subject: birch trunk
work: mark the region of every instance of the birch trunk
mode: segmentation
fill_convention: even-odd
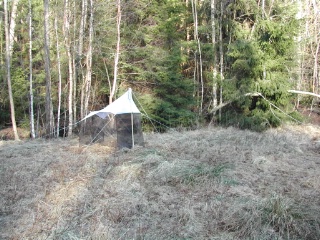
[[[15,110],[12,90],[11,79],[11,61],[13,50],[13,42],[16,22],[15,22],[17,11],[17,7],[19,0],[13,0],[12,5],[12,9],[10,17],[10,20],[9,18],[8,1],[4,0],[4,9],[5,21],[4,25],[5,31],[5,43],[6,47],[5,54],[6,70],[6,74],[8,86],[8,90],[10,106],[11,118],[13,131],[15,140],[19,140],[19,135],[18,135],[16,122],[15,115]]]
[[[198,69],[197,58],[197,51],[195,51],[194,54],[194,68],[193,75],[194,87],[194,91],[193,96],[196,97],[197,107],[199,106],[199,90],[198,83],[199,85],[197,78]],[[194,18],[194,0],[191,0],[191,5],[193,20]],[[193,34],[193,38],[195,41],[196,37],[196,26],[194,21],[193,25],[194,29]],[[189,37],[190,39],[190,36]]]
[[[56,40],[57,61],[58,79],[58,100],[57,119],[57,126],[56,124],[57,130],[56,129],[57,134],[57,138],[59,136],[60,122],[61,116],[60,118],[61,112],[61,106],[62,88],[62,84],[61,67],[60,52],[60,48],[58,34],[58,25],[57,16],[55,16],[54,24]],[[64,133],[63,135],[65,135]],[[57,2],[56,3],[57,5]]]
[[[46,88],[45,109],[46,122],[45,123],[46,133],[46,137],[51,137],[53,126],[52,121],[53,117],[52,110],[51,87],[51,82],[50,61],[49,40],[49,0],[44,0],[44,54],[45,68]]]
[[[33,89],[33,65],[32,46],[33,41],[32,36],[32,9],[31,0],[29,0],[28,5],[29,3],[29,85],[30,105],[30,134],[32,139],[36,138],[35,134],[34,115],[34,110],[33,103],[34,105]]]
[[[220,14],[219,21],[220,19],[219,32],[219,45],[220,63],[220,77],[221,81],[220,88],[220,98],[219,105],[222,105],[223,103],[223,99],[222,95],[223,93],[222,82],[224,77],[223,73],[224,75],[223,67],[224,69],[224,61],[223,44],[223,34],[222,30],[223,14],[223,1],[221,1],[220,4]],[[221,121],[221,109],[219,109],[219,118]]]
[[[73,43],[72,59],[73,75],[73,116],[73,123],[76,123],[77,121],[77,69],[76,65],[77,51],[77,47],[75,43]],[[73,3],[73,38],[75,41],[76,37],[76,30],[78,26],[77,27],[76,14],[76,4],[77,0],[74,0]],[[72,42],[74,42],[73,40]]]
[[[197,8],[197,4],[196,0],[192,0],[192,8],[194,24],[194,38],[197,44],[197,50],[195,56],[195,65],[198,65],[197,59],[197,55],[199,55],[199,67],[198,71],[197,71],[199,75],[198,78],[200,81],[200,96],[199,112],[199,116],[202,115],[203,106],[204,94],[204,93],[203,72],[202,60],[201,49],[200,41],[198,33],[198,19]],[[199,88],[198,91],[199,93]]]
[[[112,86],[112,89],[109,98],[109,104],[111,104],[113,100],[113,98],[115,94],[117,82],[118,70],[118,66],[120,51],[120,34],[121,16],[121,4],[120,0],[117,0],[117,43],[115,56],[114,67],[114,78]]]
[[[69,118],[68,125],[68,136],[70,137],[72,136],[73,128],[73,62],[72,58],[70,42],[71,42],[70,37],[70,19],[71,15],[70,10],[70,5],[69,0],[65,0],[64,9],[64,24],[63,28],[64,36],[64,40],[68,61],[68,77],[69,83],[68,104],[68,111],[69,109],[68,116],[68,120]]]
[[[82,84],[81,88],[80,105],[80,116],[81,120],[85,115],[86,110],[87,111],[84,106],[84,96],[85,82],[85,78],[81,64],[81,60],[83,56],[83,41],[85,36],[84,35],[84,27],[86,26],[87,16],[87,0],[82,0],[81,18],[80,23],[79,36],[78,43],[79,41],[78,48],[78,54],[76,64],[76,68],[78,72],[81,72]]]
[[[214,108],[218,105],[217,92],[217,85],[216,81],[217,77],[217,69],[216,64],[217,60],[216,49],[216,25],[215,14],[216,10],[215,5],[215,0],[211,0],[211,19],[212,37],[212,47],[214,52],[214,56],[212,68],[213,85],[212,86],[212,94],[213,108]]]
[[[319,11],[318,7],[319,1],[313,0],[312,1],[314,17],[314,32],[313,30],[314,38],[314,42],[315,46],[314,53],[313,74],[313,92],[318,93],[319,87],[319,69],[318,71],[319,65],[319,55],[320,47],[319,28]]]
[[[89,2],[90,6],[90,10],[89,27],[89,31],[88,48],[86,56],[86,65],[87,69],[86,74],[85,95],[85,99],[84,106],[85,111],[84,114],[86,115],[88,110],[88,106],[90,97],[91,84],[92,66],[92,53],[93,33],[93,0],[90,0]]]

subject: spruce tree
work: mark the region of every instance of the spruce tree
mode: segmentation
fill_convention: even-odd
[[[290,6],[275,0],[274,5],[265,6],[265,10],[256,4],[239,1],[238,3],[232,6],[236,17],[232,19],[233,40],[228,47],[227,61],[230,70],[224,88],[225,97],[232,100],[233,104],[225,109],[223,121],[226,124],[236,124],[242,128],[248,128],[260,131],[270,127],[277,127],[286,117],[281,111],[279,112],[272,104],[285,111],[290,109],[290,96],[287,91],[290,87],[290,69],[294,67],[295,62],[294,57],[294,44],[295,31],[297,28],[297,22],[294,17],[294,11],[291,11]]]

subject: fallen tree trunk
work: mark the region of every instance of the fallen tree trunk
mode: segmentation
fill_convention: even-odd
[[[288,90],[288,92],[293,93],[300,94],[309,95],[320,98],[320,95],[318,94],[317,94],[310,92],[295,90]],[[224,107],[229,104],[233,102],[232,101],[229,101],[225,102],[221,104],[220,104],[214,108],[209,111],[209,113],[213,113]],[[253,92],[255,93],[247,93],[242,96],[260,96],[264,98],[262,94],[258,92]]]
[[[233,101],[228,101],[226,102],[225,102],[221,104],[220,104],[209,111],[209,113],[213,113],[217,111],[227,105],[231,103]]]
[[[288,90],[288,92],[292,93],[301,94],[314,96],[320,98],[320,95],[318,94],[317,94],[310,92],[295,90]]]
[[[225,102],[221,104],[220,104],[209,111],[209,113],[213,113],[217,111],[227,105],[233,102],[235,100],[231,100],[226,102]],[[255,92],[253,93],[247,93],[242,96],[262,96],[261,93]],[[236,99],[240,98],[240,97],[239,95]]]

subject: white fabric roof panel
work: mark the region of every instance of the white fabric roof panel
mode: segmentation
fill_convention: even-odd
[[[119,114],[130,113],[140,113],[139,109],[137,107],[134,102],[132,98],[132,91],[130,87],[129,90],[120,97],[117,99],[112,103],[106,107],[100,110],[91,112],[85,117],[81,120],[84,120],[94,115],[98,115],[101,118],[105,119],[110,113],[115,115]]]

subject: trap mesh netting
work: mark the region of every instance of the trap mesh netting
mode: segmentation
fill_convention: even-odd
[[[144,146],[144,140],[142,132],[141,121],[141,114],[134,113],[134,114],[129,113],[125,114],[120,114],[116,115],[110,114],[104,119],[99,117],[100,116],[95,115],[82,122],[79,140],[81,145],[88,145],[96,143],[103,145],[107,145],[113,147],[117,147],[118,149],[125,148],[131,148],[136,145]]]
[[[114,115],[110,115],[104,119],[96,115],[86,119],[81,123],[81,127],[79,137],[79,141],[81,145],[89,145],[95,143],[100,143],[104,145],[108,144],[112,146],[116,146],[115,123]]]
[[[132,99],[131,88],[126,93],[105,108],[98,111],[91,112],[83,119],[81,121],[79,140],[80,144],[87,145],[95,143],[117,147],[118,149],[125,148],[131,148],[137,145],[143,146],[144,142],[141,124],[141,114]]]

